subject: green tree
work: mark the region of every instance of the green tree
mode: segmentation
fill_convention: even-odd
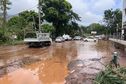
[[[20,13],[19,12],[19,17],[21,17],[27,21],[25,22],[33,22],[33,18],[39,17],[38,16],[38,14],[34,11],[24,11]]]
[[[63,31],[63,34],[67,34],[73,37],[76,35],[79,35],[80,33],[79,29],[81,28],[79,27],[78,23],[71,21],[71,22],[67,24],[63,29],[62,27]]]
[[[11,6],[11,2],[8,0],[0,0],[0,16],[2,16],[0,19],[0,27],[3,29],[0,29],[0,43],[3,42],[7,41],[8,38],[5,36],[5,32],[6,24],[7,10],[11,9],[9,7],[10,4]]]
[[[0,3],[0,8],[3,14],[3,25],[5,29],[6,24],[7,14],[7,10],[11,9],[9,7],[10,4],[11,6],[11,2],[8,0],[1,0]]]
[[[116,32],[117,27],[120,28],[121,28],[122,20],[122,13],[120,9],[112,10],[114,9],[108,9],[110,10],[105,10],[104,13],[104,21],[107,27],[111,34],[117,33]]]
[[[106,27],[105,26],[98,23],[93,23],[89,25],[87,31],[89,33],[91,33],[91,31],[96,31],[98,35],[99,34],[106,34]]]
[[[2,17],[0,17],[0,29],[2,27],[2,23],[3,21]]]
[[[15,26],[20,29],[25,29],[26,26],[32,23],[35,23],[36,20],[35,20],[38,16],[38,14],[36,12],[32,11],[24,11],[18,14],[20,15],[16,16],[15,16],[9,19],[8,21],[8,25],[9,27],[13,26],[14,27]]]
[[[87,31],[87,27],[82,25],[80,27],[83,31],[84,32],[86,33]]]
[[[42,32],[46,33],[50,33],[51,38],[54,39],[55,37],[55,29],[53,25],[51,24],[43,24],[41,27]]]
[[[11,27],[15,26],[16,27],[20,29],[24,29],[23,28],[26,24],[27,23],[25,19],[19,16],[16,16],[12,17],[12,18],[8,20],[8,26]]]
[[[42,27],[41,31],[42,30],[44,31],[42,32],[49,33],[50,32],[51,34],[54,30],[54,27],[50,24],[43,24]]]
[[[34,27],[37,32],[39,28],[39,22],[38,13],[37,13],[34,11],[25,11],[19,14],[19,16],[23,18],[24,20],[25,18],[26,24],[27,25],[32,22],[34,23]],[[41,16],[41,21],[43,21],[43,18]]]
[[[43,13],[43,18],[47,21],[51,23],[52,23],[55,28],[55,30],[56,36],[63,34],[63,32],[66,30],[62,29],[71,21],[80,20],[79,16],[75,13],[72,11],[72,6],[68,1],[64,0],[41,0],[40,3],[40,4],[42,8],[41,8],[44,14]]]
[[[8,30],[8,34],[13,34],[13,33],[17,35],[18,35],[19,40],[20,39],[23,39],[24,35],[24,30],[33,31],[34,30],[33,25],[33,23],[35,23],[34,19],[39,15],[35,12],[33,11],[24,11],[22,12],[17,16],[15,16],[9,19],[8,22],[8,26],[7,24],[8,27],[7,32]]]

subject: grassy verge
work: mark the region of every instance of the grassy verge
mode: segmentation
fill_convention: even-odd
[[[0,43],[0,46],[4,46],[13,45],[17,45],[24,44],[23,40],[13,40],[15,41],[12,40],[10,41]]]

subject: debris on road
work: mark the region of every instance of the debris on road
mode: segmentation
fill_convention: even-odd
[[[101,71],[101,69],[94,66],[85,65],[85,62],[88,62],[84,60],[75,60],[71,61],[68,65],[68,68],[69,72],[67,77],[64,79],[66,79],[66,83],[64,84],[92,84],[94,79],[95,79],[97,73]],[[100,64],[98,61],[99,61],[104,58],[93,58],[89,60],[87,60],[93,62],[95,65],[95,61],[96,62]]]

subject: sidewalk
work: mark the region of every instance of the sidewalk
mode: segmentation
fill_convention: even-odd
[[[126,41],[118,39],[110,38],[109,39],[109,40],[123,45],[126,46]]]

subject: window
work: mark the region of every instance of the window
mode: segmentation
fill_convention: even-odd
[[[125,11],[125,16],[126,14],[126,8],[124,9]]]

